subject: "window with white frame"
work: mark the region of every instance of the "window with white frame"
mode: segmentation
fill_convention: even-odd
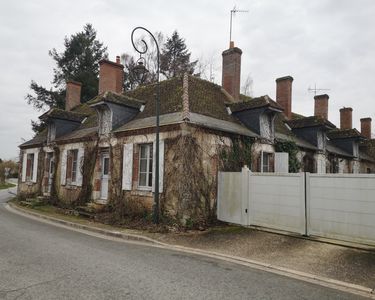
[[[34,167],[34,153],[28,153],[26,157],[27,160],[26,165],[26,181],[32,181],[33,177]]]
[[[152,186],[152,179],[153,173],[152,175],[153,165],[153,144],[140,144],[139,147],[139,179],[138,183],[139,187],[147,188],[151,188]]]
[[[72,150],[68,150],[67,155],[67,164],[66,169],[67,167],[66,175],[66,177],[67,183],[73,184],[71,183],[76,183],[77,179],[78,165],[78,149],[74,149]]]

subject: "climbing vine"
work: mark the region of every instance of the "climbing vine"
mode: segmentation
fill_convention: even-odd
[[[60,151],[59,147],[55,146],[54,149],[54,167],[52,179],[51,188],[49,200],[50,204],[55,205],[56,205],[60,202],[59,199],[57,189],[57,182],[56,184],[57,178],[57,167],[59,164],[60,155]]]
[[[275,151],[278,152],[287,152],[289,155],[289,172],[292,173],[296,173],[300,171],[301,165],[300,161],[298,160],[297,155],[299,151],[299,149],[295,142],[291,141],[277,141],[275,144]]]
[[[93,189],[93,178],[95,166],[99,149],[99,140],[97,139],[92,147],[92,142],[88,142],[85,144],[84,157],[82,165],[80,166],[82,173],[82,187],[79,194],[77,199],[72,203],[73,206],[77,206],[84,205],[89,202],[90,202]]]
[[[232,145],[229,149],[229,147],[222,148],[219,154],[222,166],[220,167],[224,171],[241,171],[241,168],[245,165],[251,168],[252,162],[252,150],[253,140],[249,137],[240,136],[240,137],[231,137]]]

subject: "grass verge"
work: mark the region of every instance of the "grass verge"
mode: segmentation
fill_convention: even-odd
[[[0,184],[0,190],[11,188],[16,186],[15,184],[9,183],[3,183],[5,184]]]

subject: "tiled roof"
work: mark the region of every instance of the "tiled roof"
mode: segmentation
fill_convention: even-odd
[[[303,139],[291,134],[284,134],[277,132],[276,132],[275,136],[277,140],[287,141],[291,141],[296,143],[297,146],[303,148],[311,150],[318,150],[318,148]]]
[[[269,97],[269,96],[265,95],[260,97],[254,98],[246,101],[229,104],[228,105],[230,108],[232,112],[237,112],[245,110],[258,108],[265,107],[269,107],[274,108],[281,111],[283,110],[281,106]]]
[[[320,126],[332,129],[336,127],[336,126],[327,120],[323,118],[316,116],[311,116],[309,117],[300,118],[289,120],[288,119],[287,124],[293,129],[301,128],[312,127]]]
[[[125,95],[119,94],[113,92],[109,92],[107,91],[97,96],[93,99],[86,103],[91,106],[103,102],[108,102],[113,103],[119,105],[126,106],[139,109],[144,103],[145,105],[145,101],[141,101]]]
[[[18,147],[22,148],[35,147],[41,146],[44,142],[45,143],[47,139],[47,129],[44,129],[42,132],[38,133],[35,137],[30,140],[25,142]]]
[[[326,150],[330,153],[342,156],[347,157],[353,158],[353,156],[340,148],[336,147],[331,141],[327,141],[326,148]]]
[[[79,122],[79,123],[87,117],[87,114],[84,114],[73,111],[68,111],[56,108],[53,108],[39,117],[41,120],[45,120],[49,118],[59,119],[71,121],[75,122]]]
[[[335,130],[330,130],[327,134],[328,138],[332,139],[332,140],[336,139],[355,138],[360,138],[362,137],[360,133],[355,129],[333,129]]]
[[[56,142],[68,141],[70,142],[74,140],[78,140],[83,138],[95,136],[97,132],[97,128],[96,127],[92,127],[90,128],[86,128],[75,130],[65,135],[55,139]]]
[[[240,124],[223,120],[221,120],[204,115],[195,113],[190,113],[190,118],[188,121],[188,123],[202,126],[210,129],[217,130],[225,132],[238,134],[253,137],[258,136],[253,132]],[[117,132],[121,132],[142,129],[147,128],[154,127],[156,122],[156,116],[140,119],[134,119],[114,131]],[[178,112],[176,113],[164,114],[160,116],[160,126],[163,126],[183,123],[184,121],[182,112]]]

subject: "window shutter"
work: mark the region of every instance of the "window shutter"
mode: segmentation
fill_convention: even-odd
[[[83,177],[83,173],[84,155],[84,148],[80,148],[78,149],[77,162],[77,168],[76,172],[77,176],[76,183],[77,186],[82,186]]]
[[[27,163],[27,153],[25,152],[23,153],[22,168],[22,182],[25,182],[26,180]]]
[[[275,169],[275,173],[288,173],[289,171],[289,154],[286,152],[276,152],[275,155],[275,165],[274,163]]]
[[[34,153],[33,169],[32,178],[32,182],[36,183],[37,181],[38,168],[38,164],[39,150],[36,150]]]
[[[125,190],[131,190],[132,188],[132,180],[133,160],[133,144],[124,144],[123,155],[123,161],[122,182],[122,189]]]
[[[66,183],[66,176],[67,158],[67,150],[64,149],[62,152],[61,163],[61,177],[60,179],[61,185],[65,185]]]
[[[163,187],[164,167],[164,140],[159,140],[159,193],[162,193],[163,191]],[[152,175],[153,179],[152,187],[152,191],[155,192],[155,177],[156,157],[156,142],[154,142],[153,145],[153,173]]]

